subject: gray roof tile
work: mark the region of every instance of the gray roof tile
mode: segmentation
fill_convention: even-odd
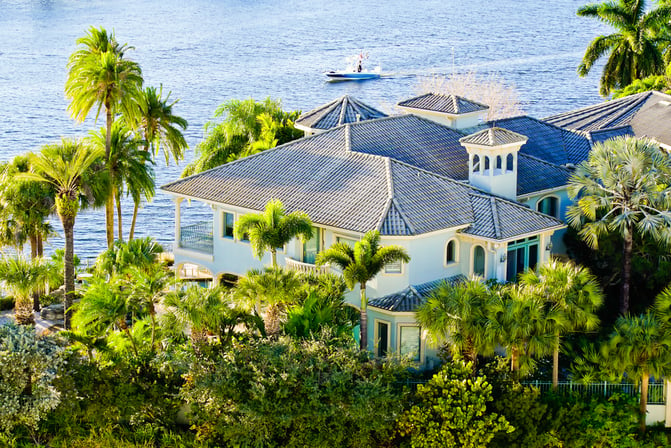
[[[527,142],[528,138],[515,132],[498,127],[491,127],[469,135],[460,139],[461,144],[470,144],[493,147],[516,143],[522,143]]]
[[[371,299],[368,304],[369,306],[394,312],[414,312],[439,286],[445,282],[453,284],[465,280],[463,275],[439,279],[418,285],[410,286],[398,292],[378,298]]]
[[[455,95],[449,95],[434,93],[428,93],[410,99],[399,102],[397,106],[438,112],[455,115],[487,110],[489,106]]]
[[[360,121],[386,117],[387,115],[380,111],[348,95],[344,96],[301,115],[296,121],[296,124],[315,129],[326,130],[345,124]]]
[[[514,220],[517,226],[498,231],[492,225],[497,208],[480,209],[481,197],[490,196],[463,183],[383,155],[373,155],[357,150],[362,147],[369,148],[375,135],[400,135],[409,123],[415,123],[422,139],[422,129],[431,129],[426,134],[427,141],[442,133],[455,138],[446,128],[412,116],[403,116],[347,125],[275,148],[163,186],[164,190],[180,195],[262,211],[269,199],[280,199],[288,211],[303,210],[316,223],[359,232],[377,229],[386,235],[414,235],[459,226],[473,226],[472,234],[502,239],[514,236],[514,232],[531,233],[562,225],[559,221],[520,206],[502,208],[507,212],[505,219]],[[430,160],[433,156],[430,152],[421,160]],[[496,197],[495,203],[507,201]],[[380,128],[388,130],[388,134],[380,132]],[[407,142],[397,142],[403,148]]]
[[[671,96],[657,91],[649,91],[640,93],[567,112],[548,117],[545,121],[561,127],[578,131],[591,132],[628,126],[636,137],[649,137],[667,145],[671,144]]]

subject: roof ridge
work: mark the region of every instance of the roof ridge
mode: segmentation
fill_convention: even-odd
[[[611,124],[621,118],[626,114],[630,113],[634,108],[641,106],[644,101],[648,99],[650,95],[644,95],[635,100],[626,108],[616,115],[610,120],[605,123],[605,128],[610,127]],[[650,92],[645,92],[648,93]]]
[[[296,121],[301,121],[306,119],[309,117],[316,116],[322,119],[324,115],[332,110],[343,99],[340,97],[327,103],[317,107],[301,115]]]
[[[345,95],[341,103],[341,108],[338,120],[338,124],[343,124],[345,119],[346,114],[347,106],[349,99],[347,95]]]
[[[352,152],[351,147],[351,127],[349,123],[344,124],[345,152]]]
[[[501,238],[501,234],[500,223],[498,219],[498,210],[496,205],[496,201],[494,197],[490,197],[490,203],[492,214],[492,219],[493,221],[496,238],[499,239]]]
[[[403,212],[402,208],[398,202],[393,196],[391,200],[397,211],[397,212],[401,217],[403,221],[408,228],[412,234],[416,234],[416,232],[413,225],[412,224],[407,218],[404,211]]]

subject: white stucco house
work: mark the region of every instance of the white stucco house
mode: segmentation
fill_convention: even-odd
[[[425,345],[421,329],[414,320],[414,310],[440,281],[476,274],[501,281],[513,281],[521,271],[547,261],[552,253],[561,253],[564,211],[569,203],[565,188],[573,166],[586,159],[593,142],[612,136],[635,132],[631,125],[618,122],[615,128],[601,122],[602,126],[594,129],[571,128],[570,124],[582,124],[600,111],[578,112],[583,121],[569,121],[566,115],[540,120],[525,116],[487,122],[484,118],[487,106],[455,96],[427,94],[398,103],[407,114],[390,116],[347,96],[304,114],[295,125],[306,132],[307,137],[162,186],[175,200],[175,265],[182,276],[243,276],[249,269],[269,264],[269,255],[263,260],[254,259],[248,242],[233,238],[233,225],[241,214],[262,211],[270,199],[281,199],[288,212],[299,210],[306,212],[315,225],[315,237],[304,244],[295,239],[278,252],[278,263],[292,269],[313,270],[317,252],[340,240],[353,243],[369,230],[380,230],[383,245],[396,244],[405,247],[412,259],[409,263],[390,266],[368,285],[369,309],[369,348],[380,356],[391,351],[414,357],[420,363],[431,363],[436,351]],[[207,203],[212,211],[211,220],[194,226],[181,227],[181,204],[185,199]],[[632,102],[621,105],[634,117]],[[356,306],[358,290],[347,296]]]

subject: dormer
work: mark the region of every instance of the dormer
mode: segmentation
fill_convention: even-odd
[[[460,139],[460,143],[465,147],[469,155],[469,180],[470,184],[486,191],[509,199],[516,200],[517,194],[518,153],[522,145],[526,143],[528,138],[520,134],[501,128],[494,127],[483,130]]]
[[[326,131],[340,125],[378,118],[386,117],[387,115],[380,111],[348,95],[345,95],[335,100],[303,114],[295,121],[294,126],[298,129],[304,131],[306,137]]]
[[[434,93],[428,93],[398,103],[397,106],[407,113],[411,113],[457,130],[473,127],[484,121],[490,107],[455,95],[449,95]]]

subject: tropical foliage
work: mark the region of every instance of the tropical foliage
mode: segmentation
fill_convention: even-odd
[[[671,242],[671,216],[669,212],[671,205],[671,161],[658,145],[648,140],[640,140],[630,137],[620,137],[595,145],[586,161],[579,165],[569,181],[568,192],[577,201],[567,210],[567,218],[570,225],[579,230],[579,235],[594,249],[598,249],[600,240],[610,234],[619,234],[623,240],[623,254],[620,311],[623,315],[629,311],[633,246],[636,233],[666,246]]]
[[[46,283],[47,277],[47,267],[40,258],[28,259],[20,254],[14,257],[6,256],[0,257],[0,279],[6,289],[15,299],[15,318],[18,324],[26,325],[35,323],[34,318],[32,297],[34,293],[43,289]]]
[[[196,159],[188,165],[182,173],[182,177],[198,173],[251,154],[283,144],[301,137],[304,133],[294,128],[293,123],[300,115],[300,111],[286,112],[282,110],[280,101],[268,98],[260,103],[250,98],[246,100],[231,100],[224,103],[217,108],[214,115],[215,119],[222,118],[221,122],[213,121],[208,122],[205,127],[205,139],[196,147]]]
[[[578,9],[577,14],[583,17],[595,18],[614,28],[615,32],[609,35],[597,37],[591,42],[586,50],[578,70],[579,76],[586,76],[599,59],[608,55],[600,80],[600,93],[605,97],[614,89],[626,87],[636,80],[650,76],[663,74],[665,69],[664,50],[671,40],[671,36],[661,31],[671,14],[671,5],[662,4],[649,10],[646,0],[618,0],[597,4],[589,4]]]

